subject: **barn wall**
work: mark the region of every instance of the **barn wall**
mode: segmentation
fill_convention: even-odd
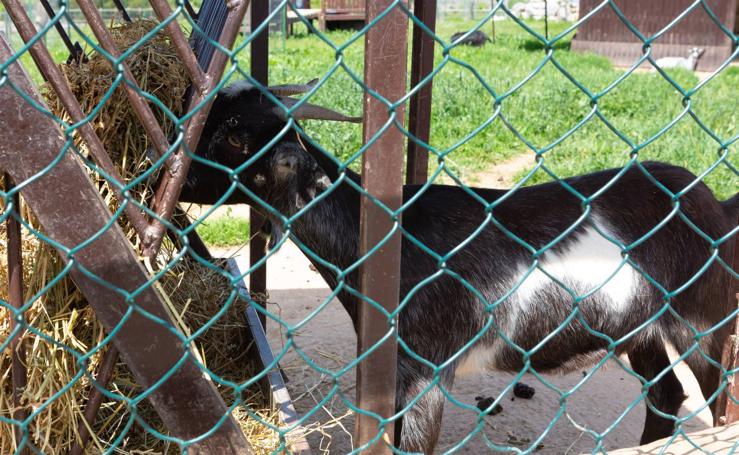
[[[698,63],[698,70],[713,71],[730,57],[732,50],[731,40],[712,20],[706,12],[699,6],[688,14],[652,44],[652,51],[655,58],[667,56],[686,56],[692,47],[699,47],[706,50]],[[622,66],[631,66],[642,54],[642,43],[617,16],[613,9],[608,6],[598,12],[578,29],[572,44],[573,50],[594,52],[611,58],[615,64]],[[691,0],[616,0],[615,3],[625,16],[644,36],[648,37],[658,32],[686,10],[694,2]],[[728,30],[734,30],[737,18],[737,0],[707,0],[707,3]],[[584,17],[602,3],[602,0],[580,0],[580,18]]]

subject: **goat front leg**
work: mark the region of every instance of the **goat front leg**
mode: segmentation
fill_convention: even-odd
[[[453,384],[453,375],[442,371],[440,382],[430,387],[434,378],[432,369],[404,356],[399,359],[396,409],[403,414],[395,423],[395,443],[404,453],[421,453],[427,455],[432,454],[437,443],[440,431],[445,397],[440,387],[450,390]]]

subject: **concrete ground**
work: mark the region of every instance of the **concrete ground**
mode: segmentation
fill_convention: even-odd
[[[356,356],[356,339],[350,320],[337,300],[332,300],[316,315],[311,314],[324,302],[330,291],[299,250],[290,242],[268,261],[269,308],[286,326],[271,320],[268,324],[268,337],[276,355],[284,351],[284,357],[280,363],[289,380],[288,388],[301,417],[318,408],[306,421],[307,439],[316,453],[344,454],[352,450],[353,417],[347,409],[346,402],[354,402],[355,380],[353,368],[336,380],[337,389],[332,393],[331,373],[321,373],[307,365],[305,357],[329,372],[337,372]],[[585,429],[604,433],[603,446],[609,450],[638,445],[645,412],[642,402],[622,416],[631,403],[639,399],[640,383],[612,361],[561,404],[559,393],[545,386],[531,374],[521,381],[537,389],[532,400],[503,398],[503,413],[485,418],[478,431],[456,453],[483,453],[492,452],[488,444],[526,448],[544,433],[539,454],[569,454],[590,453],[595,446],[594,439]],[[452,397],[462,403],[474,406],[476,396],[495,396],[512,381],[513,376],[506,373],[490,372],[485,374],[460,378],[455,383]],[[447,400],[437,453],[449,451],[466,438],[476,426],[476,413],[463,409]],[[681,364],[677,371],[689,397],[680,414],[685,415],[701,407],[704,403],[697,385],[686,366]],[[583,379],[582,372],[566,375],[546,376],[546,380],[562,391],[568,391]],[[704,410],[684,425],[687,432],[709,428],[712,421],[709,410]],[[294,346],[282,349],[288,343],[287,326],[293,326],[303,323],[293,336]],[[223,253],[235,254],[243,266],[247,263],[248,253],[245,249]],[[614,428],[610,428],[621,415],[623,420]]]

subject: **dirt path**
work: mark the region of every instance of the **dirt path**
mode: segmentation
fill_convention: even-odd
[[[492,165],[487,169],[472,175],[468,183],[487,188],[504,189],[509,188],[515,184],[515,176],[520,172],[532,168],[535,164],[535,154],[531,152],[527,151],[501,163]]]

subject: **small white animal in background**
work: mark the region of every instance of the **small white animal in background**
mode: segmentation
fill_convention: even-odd
[[[692,48],[689,52],[687,58],[679,57],[664,57],[656,60],[656,64],[662,69],[675,68],[683,68],[692,71],[696,70],[698,60],[704,52],[704,49],[696,48]]]

